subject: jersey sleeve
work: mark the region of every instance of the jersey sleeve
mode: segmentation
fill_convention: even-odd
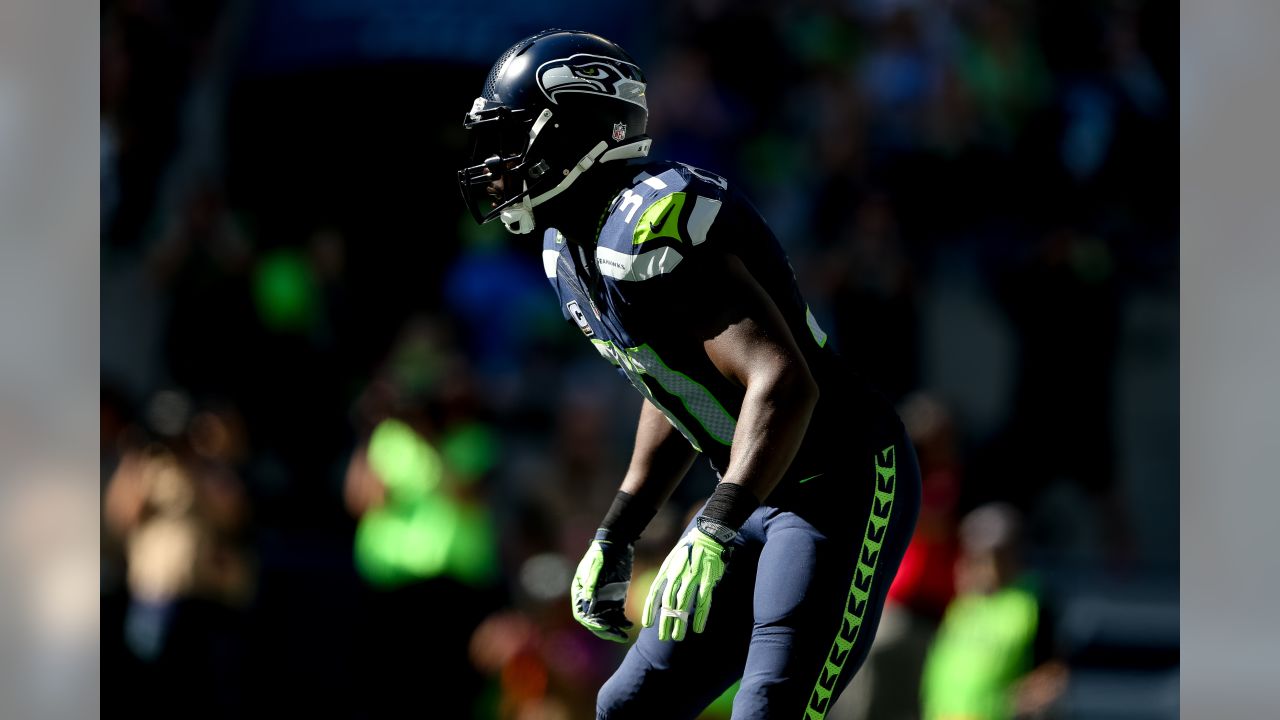
[[[801,294],[786,253],[765,220],[745,196],[733,189],[698,179],[681,192],[673,192],[640,209],[631,233],[632,253],[623,259],[631,264],[614,270],[621,277],[612,282],[639,322],[710,326],[719,321],[715,318],[733,298],[723,297],[722,278],[728,256],[736,257],[775,304],[801,348],[805,353],[818,353],[826,344],[827,336],[817,322]],[[598,264],[607,275],[605,263],[614,258],[598,256]]]
[[[605,274],[610,262],[629,263],[628,268],[616,267],[620,275],[613,284],[628,310],[627,314],[633,321],[670,323],[690,320],[702,304],[699,298],[707,282],[714,282],[715,273],[710,272],[711,259],[721,252],[721,247],[708,241],[707,220],[713,220],[722,208],[702,196],[692,196],[681,193],[668,196],[671,200],[659,201],[650,207],[655,209],[642,215],[635,234],[642,239],[634,253],[626,257],[609,257],[610,253],[598,251],[597,262]],[[702,227],[690,228],[689,216],[698,202]]]
[[[757,214],[736,194],[707,182],[694,182],[684,189],[661,196],[639,211],[630,231],[630,247],[617,250],[601,246],[597,251],[597,265],[631,307],[648,309],[666,318],[687,318],[698,312],[708,293],[712,293],[726,255],[739,254],[755,244],[752,237],[766,230]]]

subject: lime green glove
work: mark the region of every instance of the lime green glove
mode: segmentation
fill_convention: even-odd
[[[687,631],[690,615],[693,614],[693,632],[701,633],[705,628],[714,589],[723,576],[728,555],[725,545],[696,527],[686,534],[675,546],[664,561],[649,591],[643,613],[643,627],[650,627],[657,623],[659,640],[683,640]]]
[[[621,545],[607,540],[607,531],[598,532],[578,566],[571,587],[572,614],[577,621],[600,638],[622,643],[629,641],[627,631],[634,626],[625,616],[624,607],[632,571],[633,549],[631,544]]]

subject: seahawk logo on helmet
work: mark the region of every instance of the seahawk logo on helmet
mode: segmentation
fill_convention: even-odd
[[[579,54],[566,58],[552,60],[542,64],[538,70],[538,83],[543,92],[552,103],[557,103],[561,94],[568,93],[586,93],[621,99],[647,109],[645,96],[646,84],[641,80],[643,76],[637,66],[616,59],[590,54]]]

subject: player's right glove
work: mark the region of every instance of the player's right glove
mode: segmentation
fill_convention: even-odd
[[[726,562],[731,552],[727,545],[737,533],[714,522],[704,523],[705,518],[699,518],[698,526],[687,533],[675,546],[664,561],[649,590],[642,617],[644,627],[658,626],[658,640],[683,641],[688,629],[700,634],[704,630],[711,605],[714,590],[724,575]],[[703,526],[720,536],[714,538]]]
[[[608,531],[601,529],[596,535],[578,566],[571,587],[572,612],[576,620],[600,638],[622,643],[628,640],[627,632],[634,626],[625,616],[624,607],[632,571],[634,551],[631,544],[619,544],[610,540]]]

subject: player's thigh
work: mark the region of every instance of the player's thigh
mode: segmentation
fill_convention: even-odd
[[[755,621],[742,686],[735,700],[735,715],[752,718],[822,716],[864,660],[873,639],[885,598],[915,526],[919,499],[919,478],[908,442],[893,454],[868,458],[866,470],[875,472],[878,482],[863,482],[866,502],[852,504],[846,533],[821,532],[795,513],[779,513],[767,527],[766,540],[757,568]]]
[[[766,717],[765,713],[780,707],[790,708],[791,717],[799,717],[816,669],[820,667],[835,630],[835,618],[839,617],[853,567],[846,541],[838,541],[826,537],[798,518],[785,514],[775,519],[762,552],[758,567],[754,594],[755,616],[741,687],[735,699],[735,717]]]

